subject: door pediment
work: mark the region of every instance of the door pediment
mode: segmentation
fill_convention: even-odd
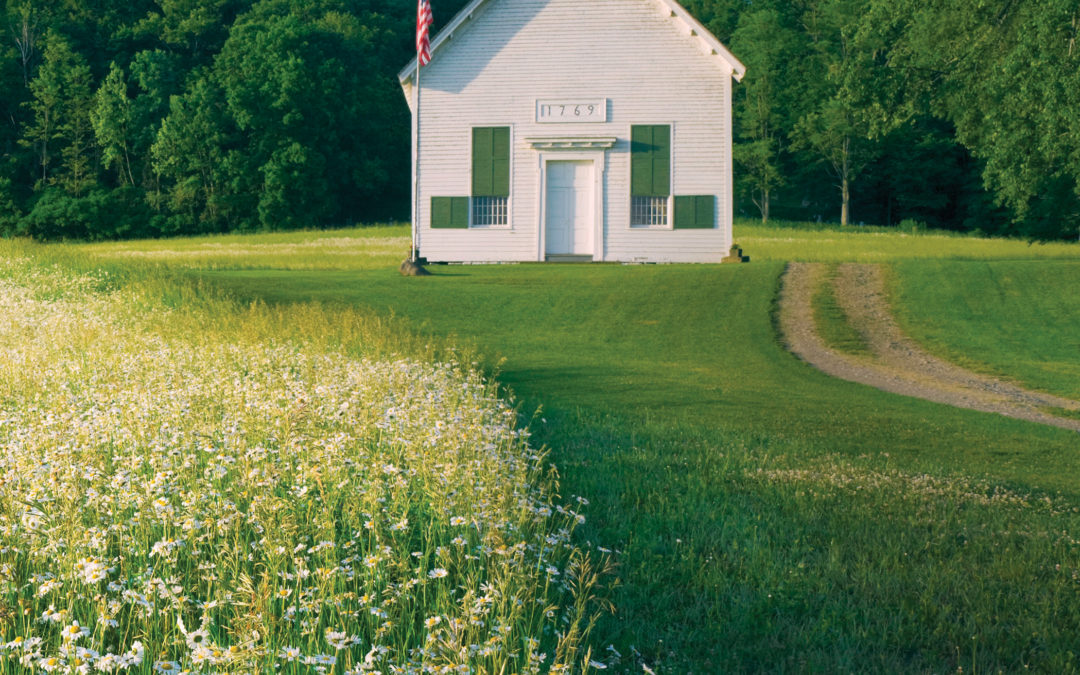
[[[561,150],[586,150],[609,149],[613,147],[617,139],[613,136],[546,136],[544,137],[528,137],[524,139],[533,149],[546,151]]]

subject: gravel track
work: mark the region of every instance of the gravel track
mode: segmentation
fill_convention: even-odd
[[[839,267],[835,286],[837,302],[871,349],[872,356],[864,357],[841,353],[828,347],[817,333],[813,318],[812,299],[826,269],[821,263],[790,263],[784,273],[780,300],[779,323],[786,346],[799,357],[829,375],[891,392],[964,408],[999,414],[1029,421],[1080,431],[1080,420],[1059,417],[1043,412],[1040,408],[1080,409],[1080,402],[1026,389],[1015,384],[967,370],[927,353],[903,333],[893,318],[886,300],[881,266],[845,263]]]

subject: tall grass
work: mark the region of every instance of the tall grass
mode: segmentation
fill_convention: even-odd
[[[753,261],[858,262],[870,263],[914,259],[1030,259],[1077,258],[1080,254],[1080,244],[1060,242],[1040,243],[1004,238],[991,238],[933,230],[902,231],[896,228],[828,225],[784,222],[764,226],[749,220],[740,219],[735,223],[734,238]]]
[[[400,356],[423,345],[364,344],[372,336],[387,341],[386,327],[358,313],[331,312],[313,303],[290,313],[256,304],[240,308],[221,295],[163,276],[121,281],[103,271],[74,273],[24,256],[34,248],[10,243],[0,264],[0,572],[0,672],[170,672],[209,670],[236,672],[576,672],[590,669],[588,635],[596,616],[593,595],[605,562],[586,555],[573,541],[585,499],[562,500],[543,452],[531,448],[512,408],[469,365]]]
[[[410,251],[409,228],[400,224],[325,231],[299,231],[279,233],[211,235],[178,239],[146,240],[98,243],[78,246],[79,254],[88,254],[99,262],[130,264],[156,263],[167,267],[197,269],[374,269],[403,260]]]

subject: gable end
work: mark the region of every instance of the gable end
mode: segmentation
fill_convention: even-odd
[[[737,81],[741,81],[746,71],[745,66],[713,35],[675,0],[654,0],[668,10],[668,16],[675,21],[683,32],[697,39],[702,47],[702,55],[716,60],[717,65],[727,72]],[[440,47],[454,37],[456,33],[469,27],[475,15],[487,3],[500,0],[472,0],[435,36],[431,46],[432,60],[437,59]],[[417,60],[415,56],[398,74],[399,80],[408,94],[411,89],[411,82],[417,68]]]

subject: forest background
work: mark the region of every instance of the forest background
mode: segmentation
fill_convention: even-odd
[[[48,239],[149,237],[210,232],[340,226],[408,217],[411,118],[395,76],[414,54],[416,0],[0,0],[0,233]],[[1043,239],[1076,238],[1080,232],[1080,9],[1074,0],[687,0],[683,4],[748,66],[748,76],[734,89],[737,214],[751,217],[942,228]],[[467,0],[434,0],[437,31]]]

